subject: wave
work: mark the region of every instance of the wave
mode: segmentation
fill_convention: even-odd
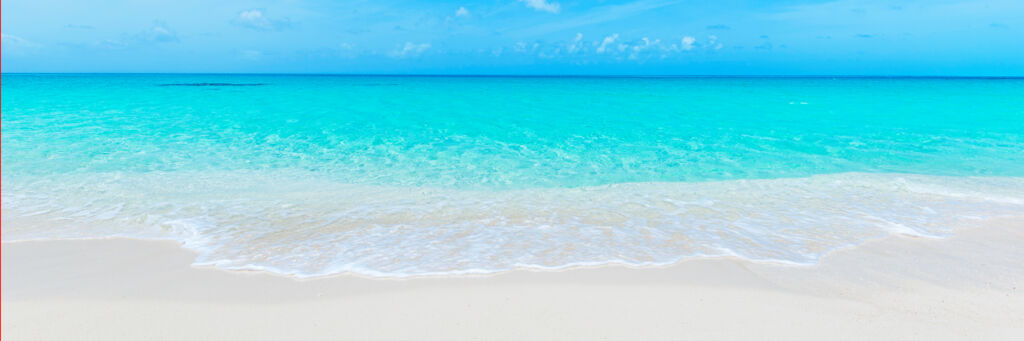
[[[1021,215],[1024,210],[1024,177],[957,177],[883,173],[846,173],[796,178],[702,182],[626,183],[587,187],[502,190],[462,190],[441,188],[357,185],[334,182],[305,171],[277,171],[102,173],[55,176],[4,176],[2,241],[122,237],[175,240],[200,254],[194,264],[229,269],[261,270],[297,277],[313,277],[347,273],[379,277],[488,273],[517,269],[554,269],[586,265],[621,264],[641,266],[670,264],[689,257],[735,256],[755,261],[811,265],[830,252],[889,235],[898,234],[940,238],[985,219]]]

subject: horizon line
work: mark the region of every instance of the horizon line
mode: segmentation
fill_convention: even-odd
[[[241,76],[245,75],[256,76],[339,76],[362,77],[436,77],[497,78],[658,78],[875,78],[879,79],[894,78],[968,79],[1024,79],[1024,76],[959,75],[891,75],[811,74],[807,75],[793,74],[669,74],[663,75],[631,74],[469,74],[417,73],[338,73],[272,72],[268,73],[252,72],[0,72],[0,75],[8,74],[15,75],[208,75]]]

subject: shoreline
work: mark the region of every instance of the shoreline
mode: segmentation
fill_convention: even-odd
[[[619,268],[633,270],[658,269],[670,268],[689,262],[723,261],[745,263],[756,266],[810,269],[817,267],[834,255],[853,252],[862,247],[876,243],[884,243],[903,240],[932,241],[940,242],[955,237],[959,234],[993,226],[1019,225],[1024,230],[1024,223],[1016,223],[1017,219],[1024,222],[1024,216],[1003,216],[994,218],[978,220],[981,226],[968,227],[956,230],[948,236],[936,236],[913,234],[890,233],[886,235],[868,239],[857,244],[844,246],[825,252],[814,264],[808,264],[776,260],[757,260],[735,255],[685,255],[674,261],[640,264],[617,261],[569,264],[553,267],[531,265],[499,270],[475,272],[471,270],[466,272],[436,273],[404,275],[373,275],[357,272],[342,272],[323,275],[300,276],[258,267],[252,268],[223,268],[213,264],[188,264],[193,269],[204,269],[241,274],[257,274],[283,278],[299,281],[312,281],[343,277],[349,277],[370,280],[408,280],[431,279],[481,278],[521,272],[534,273],[552,273],[611,268]],[[195,259],[201,255],[201,251],[189,248],[181,241],[171,238],[153,238],[118,236],[94,237],[44,239],[33,239],[6,241],[0,241],[0,245],[40,244],[55,243],[95,243],[100,242],[155,243],[171,245],[189,254]]]
[[[474,272],[490,273],[518,267],[560,268],[620,262],[648,266],[674,263],[683,258],[734,256],[768,262],[813,264],[824,254],[894,233],[939,237],[980,223],[976,220],[1024,213],[1024,178],[957,178],[895,174],[835,174],[798,178],[690,183],[628,183],[592,188],[548,189],[490,192],[441,190],[424,193],[404,189],[334,183],[294,176],[292,181],[262,187],[276,176],[166,174],[157,172],[118,177],[114,174],[65,178],[16,188],[5,194],[4,240],[117,236],[175,240],[200,253],[196,264],[213,264],[226,269],[263,269],[300,277],[315,277],[345,272],[398,277]],[[379,245],[394,251],[382,254]]]
[[[492,271],[475,271],[402,275],[372,275],[356,272],[342,272],[323,275],[301,276],[260,268],[221,268],[214,264],[188,264],[191,268],[199,270],[209,270],[235,274],[262,275],[299,281],[314,281],[345,277],[369,280],[396,281],[440,279],[485,278],[505,275],[512,273],[555,273],[592,270],[606,268],[632,270],[663,269],[670,268],[689,262],[715,262],[719,261],[745,263],[767,266],[806,268],[816,267],[820,263],[806,264],[772,260],[755,260],[733,255],[688,255],[672,262],[636,264],[619,261],[568,264],[555,267],[532,266],[532,265]],[[3,246],[27,244],[66,244],[91,243],[165,244],[175,247],[195,257],[199,256],[200,252],[186,247],[182,242],[172,239],[152,239],[132,237],[113,236],[59,239],[39,239],[8,241],[0,242]],[[918,238],[932,240],[942,240],[950,237],[908,236],[887,235],[866,241],[860,244],[842,247],[828,252],[823,258],[828,257],[832,254],[856,249],[864,245],[892,238]]]
[[[591,339],[598,337],[672,339],[683,337],[795,339],[923,339],[1017,339],[1024,335],[1024,269],[1018,263],[1024,256],[1024,222],[1006,219],[963,230],[943,240],[893,236],[827,255],[815,266],[786,266],[762,264],[727,258],[686,260],[664,267],[601,266],[551,271],[519,270],[483,275],[406,278],[370,278],[348,275],[303,279],[252,271],[230,271],[189,265],[196,255],[171,241],[117,240],[3,242],[3,331],[13,339],[197,338],[248,339],[371,337],[387,339],[544,338]]]

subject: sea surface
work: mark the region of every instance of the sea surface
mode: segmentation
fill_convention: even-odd
[[[176,240],[199,254],[196,264],[221,268],[263,270],[301,278],[345,273],[389,277],[500,272],[513,269],[551,269],[600,264],[663,265],[694,257],[730,256],[783,264],[814,264],[830,252],[894,234],[942,238],[989,218],[1024,217],[1024,79],[949,78],[471,77],[277,75],[198,75],[2,74],[2,241],[122,237]]]

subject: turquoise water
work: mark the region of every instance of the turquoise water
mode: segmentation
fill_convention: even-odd
[[[121,236],[177,240],[200,253],[199,264],[274,271],[301,277],[347,272],[385,276],[502,271],[513,268],[555,268],[584,264],[665,264],[689,257],[733,255],[754,260],[808,264],[830,251],[893,233],[942,237],[979,219],[1024,213],[1024,79],[818,78],[595,78],[240,75],[2,75],[3,241]]]

